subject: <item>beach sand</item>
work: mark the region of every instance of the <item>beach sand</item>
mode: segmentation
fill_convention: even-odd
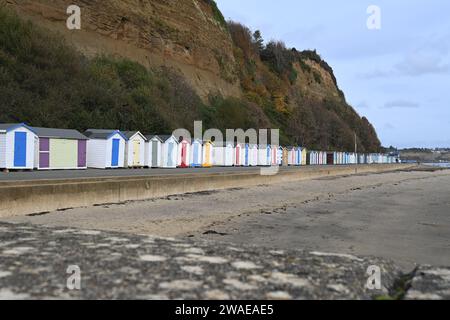
[[[377,174],[370,174],[318,179],[285,184],[263,185],[257,187],[171,196],[159,199],[68,210],[37,216],[16,217],[1,220],[7,222],[21,222],[43,225],[126,232],[136,234],[183,237],[212,240],[221,242],[282,249],[300,249],[373,256],[392,259],[405,270],[411,270],[416,263],[450,266],[450,170],[425,170],[419,169]]]

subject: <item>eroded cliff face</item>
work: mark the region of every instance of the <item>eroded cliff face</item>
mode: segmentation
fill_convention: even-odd
[[[211,94],[219,93],[225,96],[241,96],[240,84],[236,74],[232,40],[223,23],[215,14],[213,7],[206,0],[38,0],[0,0],[0,4],[4,4],[18,12],[20,16],[29,19],[37,24],[62,33],[73,45],[89,57],[99,54],[117,55],[131,59],[149,67],[162,66],[173,67],[181,72],[196,91],[204,98]],[[81,8],[82,30],[68,30],[66,26],[67,6],[75,4]]]

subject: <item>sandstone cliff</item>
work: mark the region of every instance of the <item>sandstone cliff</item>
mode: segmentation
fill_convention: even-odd
[[[88,56],[99,54],[111,54],[129,58],[146,66],[170,66],[179,70],[202,97],[210,93],[220,93],[226,96],[240,96],[240,87],[236,75],[232,41],[223,23],[214,16],[213,7],[203,0],[37,0],[0,0],[0,2],[14,9],[20,16],[31,20],[37,24],[62,33],[80,50]],[[66,28],[67,8],[71,3],[80,6],[82,13],[82,30],[71,31]]]

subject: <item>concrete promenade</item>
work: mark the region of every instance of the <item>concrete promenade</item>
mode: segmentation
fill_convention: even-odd
[[[259,168],[221,168],[199,169],[155,170],[132,170],[110,171],[89,170],[85,171],[68,171],[1,173],[0,178],[0,217],[8,217],[20,215],[36,214],[65,209],[149,199],[171,195],[232,188],[237,188],[268,184],[298,181],[322,177],[348,175],[359,173],[370,173],[385,172],[413,167],[413,165],[392,164],[385,165],[311,166],[306,167],[282,168],[276,175],[262,175]]]

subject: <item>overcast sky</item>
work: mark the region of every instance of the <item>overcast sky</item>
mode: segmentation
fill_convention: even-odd
[[[265,40],[275,39],[284,41],[288,46],[300,49],[317,49],[321,55],[334,69],[339,85],[346,95],[348,101],[362,115],[366,116],[375,126],[383,145],[402,147],[450,147],[450,0],[347,0],[343,1],[329,0],[316,0],[312,1],[298,0],[216,0],[226,19],[242,22],[253,30],[258,29],[262,31]],[[370,5],[377,5],[381,10],[381,30],[370,30],[367,26],[367,21],[370,15],[366,11]]]

